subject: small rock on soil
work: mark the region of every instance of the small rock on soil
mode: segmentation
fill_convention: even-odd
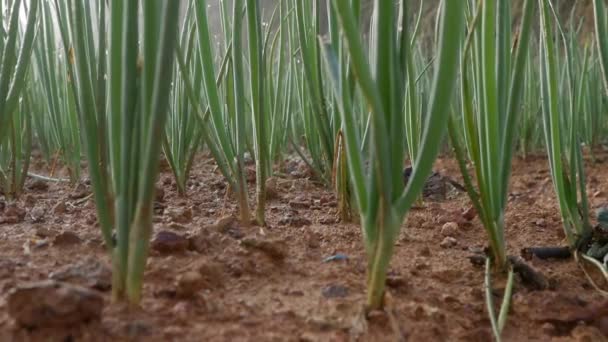
[[[441,231],[442,236],[447,237],[453,237],[457,235],[458,233],[458,224],[455,222],[447,222],[442,226]]]
[[[322,293],[323,297],[331,299],[332,298],[343,298],[347,296],[349,292],[347,287],[339,285],[331,285],[322,289]]]

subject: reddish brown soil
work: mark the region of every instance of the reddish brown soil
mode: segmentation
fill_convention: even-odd
[[[207,247],[198,252],[190,251],[165,255],[154,252],[150,254],[141,309],[135,311],[111,304],[109,292],[104,292],[106,304],[101,322],[62,331],[29,331],[17,327],[6,311],[7,292],[20,282],[46,279],[51,272],[89,256],[109,262],[95,223],[93,202],[70,198],[74,191],[67,185],[51,184],[48,190],[29,190],[17,203],[27,212],[23,223],[0,225],[0,262],[13,266],[0,271],[0,341],[313,341],[347,341],[353,336],[362,341],[489,341],[492,337],[483,294],[483,270],[472,265],[467,257],[485,246],[486,234],[477,219],[469,223],[460,214],[470,205],[466,194],[441,202],[427,202],[425,208],[413,210],[405,223],[391,264],[388,309],[391,314],[373,313],[365,328],[358,319],[365,296],[365,256],[358,224],[336,223],[335,199],[330,192],[309,179],[278,178],[278,197],[267,204],[268,227],[236,227],[237,232],[215,233],[209,228],[218,218],[235,212],[235,201],[224,202],[226,188],[212,161],[202,156],[195,165],[189,185],[188,198],[180,198],[175,191],[171,174],[164,170],[159,182],[164,188],[164,214],[157,216],[156,230],[170,230],[187,236],[200,235]],[[504,334],[505,341],[606,341],[606,320],[596,316],[594,322],[564,323],[573,315],[603,301],[602,296],[592,289],[574,261],[543,261],[534,259],[531,264],[555,282],[555,290],[529,291],[517,283],[511,313]],[[509,252],[517,256],[521,248],[529,246],[554,246],[564,244],[561,223],[545,158],[515,161],[506,222]],[[181,299],[175,296],[175,281],[180,274],[200,268],[201,263],[220,265],[207,287],[191,298]],[[608,174],[604,163],[590,166],[588,186],[592,208],[606,204],[608,197]],[[63,231],[75,232],[83,241],[73,245],[55,246],[51,244],[24,253],[24,246],[37,239],[35,231],[46,227],[53,237]],[[281,262],[260,251],[246,248],[235,236],[240,235],[270,241],[280,241],[286,248],[286,257]],[[447,222],[458,222],[460,228],[452,235],[458,241],[456,247],[442,248],[442,225]],[[451,160],[439,160],[435,169],[459,180],[456,164]],[[338,253],[348,255],[348,260],[323,263],[323,259]],[[66,213],[53,214],[50,209],[58,202],[66,203]],[[31,214],[36,207],[47,211],[35,224]],[[191,207],[192,218],[169,215]],[[286,221],[300,223],[297,218],[310,220],[312,224],[278,224]],[[496,281],[498,293],[501,281]]]

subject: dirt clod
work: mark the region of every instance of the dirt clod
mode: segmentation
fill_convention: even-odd
[[[271,177],[266,180],[265,186],[266,190],[266,197],[268,200],[272,200],[277,198],[279,197],[279,193],[278,189],[277,180],[275,177]]]
[[[215,222],[210,228],[220,233],[227,233],[228,231],[238,229],[238,224],[239,226],[238,220],[233,216],[224,216],[215,221]]]
[[[166,213],[168,217],[172,220],[172,222],[183,224],[187,224],[191,222],[192,222],[193,216],[192,208],[173,208],[175,209],[170,209],[166,210]]]
[[[49,187],[48,183],[42,180],[38,179],[36,179],[28,185],[28,189],[30,190],[39,191],[46,191],[50,188]]]
[[[171,231],[159,231],[154,237],[151,243],[152,250],[156,251],[162,254],[166,254],[179,253],[183,252],[187,250],[190,244],[189,240],[185,237],[179,234],[175,233]]]
[[[212,261],[203,261],[198,264],[196,268],[199,274],[202,276],[205,288],[211,288],[209,289],[222,287],[224,284],[224,268],[222,264]]]
[[[189,271],[178,275],[176,279],[176,295],[181,298],[190,298],[194,296],[197,292],[203,288],[204,280],[200,273],[196,271]]]
[[[72,326],[100,319],[104,303],[102,296],[96,292],[86,288],[52,280],[42,281],[43,282],[24,283],[11,290],[8,296],[8,312],[20,326],[29,328],[67,326]]]
[[[477,213],[474,207],[469,207],[463,212],[462,217],[468,221],[472,221],[477,215]]]
[[[10,203],[12,204],[7,204],[3,214],[0,218],[0,224],[16,224],[21,222],[25,219],[26,211],[15,203]]]
[[[241,244],[245,247],[261,251],[262,252],[270,257],[275,261],[281,261],[285,259],[287,255],[287,251],[285,242],[281,240],[268,240],[252,237],[254,238],[246,238],[241,240]]]
[[[68,282],[74,284],[102,291],[107,291],[111,289],[112,273],[110,268],[104,263],[94,258],[90,257],[75,264],[65,266],[53,272],[49,276],[49,278],[58,281]]]
[[[311,203],[310,199],[302,196],[300,196],[290,201],[289,204],[290,207],[296,209],[306,209],[310,207]]]
[[[65,201],[59,201],[58,203],[53,206],[52,211],[54,214],[59,215],[66,213],[67,209],[67,207]]]
[[[82,242],[82,240],[76,233],[69,231],[64,231],[59,234],[53,239],[53,245],[56,246],[69,246],[78,244]]]

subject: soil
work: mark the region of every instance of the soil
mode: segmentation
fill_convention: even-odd
[[[65,183],[48,183],[48,188],[29,178],[27,191],[14,205],[0,203],[0,259],[0,341],[347,341],[353,338],[363,341],[492,341],[492,336],[484,298],[484,271],[467,258],[486,246],[486,234],[477,218],[472,218],[468,196],[463,193],[438,201],[427,201],[410,212],[399,237],[390,268],[386,312],[371,312],[368,321],[360,319],[364,300],[366,260],[359,226],[355,223],[341,223],[337,221],[336,200],[332,193],[308,177],[294,161],[284,163],[276,180],[276,197],[268,202],[266,227],[243,227],[228,217],[235,214],[236,204],[226,193],[226,185],[209,156],[202,155],[197,158],[188,187],[188,197],[179,197],[171,173],[165,169],[158,180],[164,194],[156,206],[155,228],[160,240],[169,237],[170,242],[151,251],[145,277],[143,301],[137,310],[111,303],[106,279],[78,279],[72,267],[87,260],[109,264],[109,258],[96,225],[94,204],[88,195],[88,186],[74,188]],[[583,273],[573,260],[532,260],[528,263],[551,280],[552,288],[535,292],[516,282],[510,316],[504,332],[504,341],[608,341],[608,302],[590,286]],[[565,245],[564,236],[546,159],[540,156],[515,161],[506,219],[506,237],[511,255],[518,255],[523,247]],[[19,327],[7,311],[7,297],[11,289],[25,282],[46,280],[50,277],[94,288],[101,293],[105,303],[101,320],[69,328],[27,329]],[[592,210],[606,204],[608,199],[608,176],[605,163],[589,164],[588,189]],[[461,180],[455,161],[445,157],[436,163],[435,170],[456,180]],[[494,284],[495,302],[500,302],[504,277],[497,275]],[[95,269],[91,277],[107,274],[93,265],[83,269]],[[33,167],[43,174],[46,165],[39,163]]]

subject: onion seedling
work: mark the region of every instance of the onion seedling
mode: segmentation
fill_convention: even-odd
[[[243,70],[242,49],[240,44],[232,44],[231,41],[241,41],[242,17],[242,1],[234,1],[233,6],[232,38],[226,39],[227,53],[224,61],[231,60],[230,72],[225,72],[224,62],[218,77],[214,60],[213,40],[208,25],[207,0],[195,1],[196,25],[196,40],[198,45],[196,57],[197,66],[202,69],[204,96],[208,102],[209,112],[209,124],[204,112],[199,105],[194,105],[199,108],[199,116],[203,121],[204,128],[203,136],[219,168],[232,189],[236,194],[242,225],[249,225],[250,219],[250,213],[244,165],[244,158],[246,133],[245,100],[244,81],[242,75]],[[179,65],[183,76],[191,85],[194,75],[193,71],[185,65]],[[192,101],[198,101],[198,94],[193,94],[188,98]],[[221,80],[225,80],[223,87],[219,84]],[[228,27],[223,32],[228,36]]]
[[[186,185],[195,156],[200,149],[203,138],[203,130],[195,108],[188,99],[188,86],[179,72],[179,65],[176,64],[172,83],[170,107],[165,132],[165,137],[163,143],[163,149],[165,157],[174,175],[178,193],[182,196],[186,196]],[[178,58],[184,58],[183,63],[193,66],[196,46],[195,41],[195,25],[192,11],[188,11],[187,17],[183,24],[180,39],[181,48],[185,50],[185,56],[178,54]],[[197,70],[197,80],[196,84],[200,84],[201,71]],[[192,5],[188,8],[192,10]]]
[[[266,179],[270,168],[267,135],[268,126],[264,97],[264,92],[266,85],[265,59],[266,55],[262,33],[262,27],[259,0],[247,0],[246,3],[248,42],[249,87],[250,94],[253,129],[256,170],[256,217],[258,225],[265,225]],[[244,98],[237,98],[237,101],[244,101]],[[240,72],[236,68],[234,72]]]
[[[143,1],[111,1],[107,18],[105,1],[68,0],[63,6],[55,1],[64,43],[74,51],[70,69],[85,143],[88,162],[100,223],[106,244],[112,254],[113,273],[112,296],[114,300],[126,300],[135,305],[140,302],[144,272],[152,229],[153,203],[162,138],[168,110],[171,83],[177,40],[180,1],[147,0]],[[112,229],[116,229],[116,240],[112,239]],[[106,40],[109,45],[106,58]]]
[[[27,73],[33,49],[38,23],[38,10],[41,0],[32,0],[27,9],[27,17],[25,28],[21,35],[20,26],[20,12],[25,3],[21,0],[8,1],[0,0],[0,13],[4,13],[4,6],[11,6],[7,18],[7,27],[1,20],[0,35],[0,151],[2,162],[0,166],[0,186],[7,197],[17,196],[23,186],[29,163],[29,153],[31,141],[31,119],[29,111],[29,101],[25,100],[20,103],[27,78]]]
[[[403,24],[403,31],[399,30],[397,16],[390,1],[374,0],[375,17],[383,19],[374,21],[375,46],[370,46],[370,51],[379,53],[377,58],[369,59],[369,53],[363,46],[356,13],[350,1],[333,0],[332,5],[339,21],[341,34],[353,69],[342,68],[336,51],[325,46],[325,62],[340,109],[350,175],[360,214],[365,247],[368,257],[367,280],[367,310],[382,309],[384,300],[386,275],[395,242],[406,214],[420,194],[440,147],[445,128],[457,74],[457,61],[464,21],[464,3],[457,1],[443,1],[435,74],[418,157],[415,162],[412,176],[404,190],[402,174],[405,149],[403,138],[405,134],[404,109],[405,80],[408,71],[409,45],[407,25]],[[347,83],[349,70],[352,70],[370,111],[370,147],[365,155],[361,153],[362,139],[355,125],[357,119],[352,110],[352,102],[349,97],[341,98]],[[401,11],[406,19],[406,1],[400,1]]]
[[[34,119],[37,135],[42,144],[48,149],[47,153],[55,155],[60,154],[67,167],[69,177],[72,183],[76,183],[80,179],[81,157],[81,143],[80,130],[73,93],[70,89],[67,64],[68,60],[67,52],[62,50],[57,39],[55,31],[58,26],[51,7],[51,3],[45,1],[42,8],[43,12],[41,28],[41,32],[35,48],[33,66],[35,83],[34,88],[38,93],[37,99],[42,109]]]
[[[488,235],[490,250],[486,263],[486,298],[494,335],[498,340],[506,322],[510,301],[510,293],[513,283],[513,269],[508,262],[504,232],[504,222],[515,137],[515,131],[521,109],[525,66],[527,61],[534,5],[533,0],[526,0],[523,5],[521,28],[518,41],[513,40],[511,33],[511,6],[508,0],[479,1],[474,15],[470,16],[470,27],[461,61],[461,95],[462,117],[468,155],[474,166],[474,172],[479,192],[473,186],[473,178],[466,166],[466,155],[452,121],[450,125],[450,136],[469,195]],[[508,271],[508,282],[499,316],[495,315],[492,300],[490,276],[490,266],[499,271]],[[474,2],[468,3],[472,9]]]

